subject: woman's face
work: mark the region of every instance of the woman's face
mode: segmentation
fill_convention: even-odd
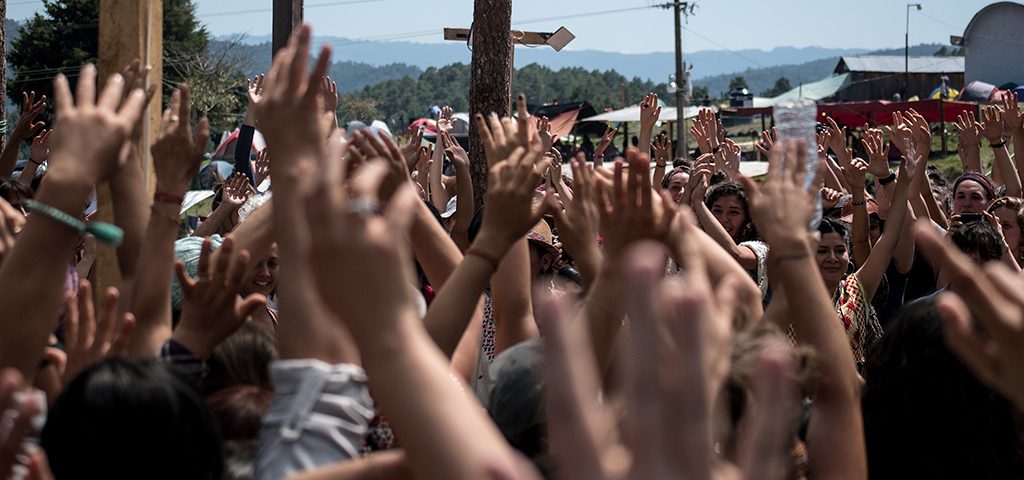
[[[957,187],[953,202],[953,214],[972,213],[979,213],[984,212],[988,204],[985,191],[981,185],[975,181],[971,180],[963,180]]]
[[[816,258],[822,277],[827,285],[831,288],[838,285],[843,276],[846,272],[849,264],[849,253],[846,245],[842,237],[836,232],[824,234],[819,242],[816,254]]]
[[[993,213],[998,219],[1001,225],[1005,241],[1010,251],[1014,254],[1015,258],[1019,258],[1020,254],[1021,230],[1018,221],[1018,215],[1013,209],[1006,207],[1001,207],[996,209]]]
[[[672,176],[669,181],[667,189],[676,205],[680,203],[685,186],[689,180],[689,175],[683,171]]]
[[[268,296],[276,289],[278,278],[278,248],[276,242],[272,247],[270,253],[259,262],[249,274],[244,285],[245,286],[242,292],[245,295],[256,293]]]
[[[721,197],[714,202],[711,207],[711,212],[735,241],[748,221],[742,204],[737,196],[732,195]]]

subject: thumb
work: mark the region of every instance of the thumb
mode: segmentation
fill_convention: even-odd
[[[236,307],[236,320],[243,320],[247,318],[260,308],[266,307],[267,299],[263,294],[252,294],[241,300],[241,302]]]

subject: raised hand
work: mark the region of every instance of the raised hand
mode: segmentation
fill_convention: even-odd
[[[961,113],[958,117],[954,124],[958,132],[959,138],[959,143],[961,146],[968,145],[978,146],[981,132],[979,128],[980,124],[977,122],[973,111],[968,110]]]
[[[252,187],[243,173],[236,173],[223,182],[222,187],[222,201],[233,206],[239,206],[243,205],[253,192]]]
[[[990,105],[982,108],[982,122],[976,122],[979,134],[984,137],[991,143],[998,143],[1002,141],[1003,125],[1003,115],[997,106]]]
[[[524,118],[514,119],[510,117],[500,118],[495,114],[490,114],[486,120],[479,113],[475,116],[489,166],[492,166],[498,162],[508,158],[517,147],[540,149],[539,143],[535,145],[531,144],[529,133],[529,118],[526,109],[525,97],[520,94],[519,103],[519,115]]]
[[[858,158],[847,161],[840,159],[840,171],[852,191],[850,193],[855,195],[859,194],[863,194],[865,187],[865,181],[868,165],[863,159]]]
[[[616,160],[611,182],[604,180],[597,183],[602,233],[605,239],[604,246],[609,257],[621,254],[630,243],[645,239],[662,241],[666,240],[673,218],[670,211],[655,201],[650,179],[650,160],[648,156],[634,149],[628,149],[626,157],[629,167],[627,171],[622,160]]]
[[[30,451],[24,448],[26,442],[36,435],[34,424],[36,417],[45,410],[45,399],[42,395],[32,394],[31,385],[26,385],[24,377],[14,368],[5,368],[0,373],[0,404],[5,410],[5,427],[0,433],[0,475],[4,478],[28,478],[36,480],[47,480],[53,478],[45,455],[40,448]],[[29,477],[19,477],[15,475],[15,467],[28,469]]]
[[[769,169],[764,183],[759,186],[748,177],[740,177],[749,199],[751,216],[760,232],[768,243],[783,256],[793,253],[789,249],[801,252],[805,251],[808,233],[807,228],[812,216],[815,202],[812,194],[804,189],[807,159],[806,143],[789,141],[773,146],[769,156]]]
[[[614,138],[617,133],[617,128],[609,126],[606,130],[596,148],[595,147],[594,156],[603,158],[604,154],[607,150],[607,149],[611,144]]]
[[[328,133],[331,132],[338,127],[337,114],[338,99],[339,97],[336,83],[328,76],[324,76],[321,81],[321,93],[323,97],[323,110],[322,121]]]
[[[251,79],[247,79],[247,97],[249,109],[252,109],[258,106],[262,102],[265,85],[265,76],[263,73],[256,75]]]
[[[641,130],[648,129],[645,131],[650,131],[660,118],[661,108],[658,104],[658,96],[654,93],[650,93],[640,102],[640,116]]]
[[[1024,126],[1024,114],[1020,111],[1017,94],[1011,91],[1006,91],[1003,97],[1003,118],[1007,132],[1003,132],[1005,136],[1010,136],[1021,133],[1022,126]]]
[[[449,157],[456,169],[460,168],[469,169],[469,159],[468,154],[456,140],[450,136],[450,134],[445,133],[443,136],[444,142],[445,154]]]
[[[539,207],[532,207],[533,189],[540,179],[534,171],[534,166],[538,159],[538,152],[521,147],[517,147],[508,158],[494,165],[488,177],[489,183],[486,195],[486,206],[479,241],[474,243],[474,248],[483,248],[485,252],[496,258],[501,258],[514,242],[524,237],[529,230],[540,221],[541,217],[552,203],[553,191],[547,193],[548,198]]]
[[[441,108],[437,124],[438,131],[442,133],[449,133],[454,127],[452,115],[453,115],[453,109],[449,106],[445,106]]]
[[[124,81],[119,74],[111,75],[97,100],[96,95],[96,68],[90,64],[82,67],[78,83],[77,99],[71,95],[66,77],[59,73],[54,82],[56,102],[58,131],[52,142],[49,176],[64,175],[94,185],[109,178],[120,169],[122,160],[119,151],[131,132],[144,106],[145,93],[135,89],[122,104]]]
[[[164,112],[161,132],[151,148],[154,166],[157,176],[157,191],[183,197],[202,160],[209,137],[209,124],[205,117],[200,120],[194,136],[189,122],[191,109],[190,98],[190,89],[183,83],[173,95],[170,107]]]
[[[36,132],[45,126],[45,123],[41,121],[37,122],[34,120],[46,109],[46,95],[41,96],[37,102],[36,97],[36,93],[33,91],[29,92],[22,92],[22,97],[21,112],[15,127],[12,131],[12,138],[16,138],[20,139],[32,136]]]
[[[937,263],[949,275],[951,292],[943,293],[938,300],[938,309],[944,320],[947,345],[981,381],[1004,395],[1018,406],[1024,408],[1024,376],[1019,375],[1024,367],[1024,299],[1021,295],[1022,283],[1021,278],[1001,263],[993,262],[981,268],[955,246],[938,235],[932,226],[919,223],[917,227],[918,243],[930,260]]]
[[[698,113],[698,118],[691,127],[690,131],[698,145],[699,150],[702,154],[713,153],[714,147],[715,146],[713,137],[714,131],[717,125],[715,121],[713,112],[708,109],[701,109]]]
[[[653,148],[655,156],[655,161],[657,165],[664,166],[669,162],[672,146],[668,136],[663,133],[657,137],[653,143]]]
[[[401,153],[406,160],[409,169],[413,169],[416,165],[418,161],[423,138],[423,129],[416,129],[412,134],[408,142],[404,143],[400,148]]]
[[[775,143],[777,143],[777,130],[774,126],[770,131],[763,131],[761,135],[761,141],[756,143],[755,146],[761,154],[768,156]]]
[[[844,193],[827,187],[821,187],[822,208],[826,210],[837,206],[839,201],[842,197]]]
[[[198,357],[207,359],[217,345],[245,323],[251,314],[266,304],[266,297],[261,294],[251,294],[243,298],[239,297],[247,272],[250,256],[247,250],[235,251],[235,239],[229,236],[224,239],[215,261],[212,257],[212,242],[208,237],[203,243],[197,269],[198,277],[192,278],[187,274],[183,263],[176,262],[176,274],[183,293],[183,303],[180,323],[172,337],[187,347]]]
[[[130,313],[118,315],[119,293],[115,287],[108,288],[103,298],[102,313],[98,312],[94,309],[92,286],[87,280],[81,280],[77,297],[73,294],[66,295],[65,304],[64,343],[67,349],[67,362],[63,376],[63,384],[68,384],[84,370],[110,356],[125,355],[135,324],[135,317]]]
[[[267,147],[257,152],[254,169],[256,184],[257,186],[270,176],[270,160]]]
[[[884,136],[882,131],[878,129],[870,129],[865,125],[862,143],[864,149],[868,156],[868,172],[879,179],[890,177],[891,173],[888,162],[889,150],[889,144],[884,141]]]
[[[741,147],[732,140],[727,140],[721,144],[720,153],[723,159],[722,166],[724,171],[730,180],[735,180],[739,178],[740,174],[740,167],[742,152]]]
[[[537,131],[541,144],[541,151],[547,152],[551,149],[554,142],[552,134],[550,121],[548,117],[540,117],[538,121]]]
[[[562,209],[556,209],[555,217],[561,240],[566,250],[575,258],[582,257],[588,249],[596,248],[596,237],[600,220],[595,173],[592,167],[574,157],[569,159],[573,174],[573,194],[571,199],[561,198]]]
[[[931,132],[927,120],[912,108],[903,114],[911,128],[914,135],[917,150],[927,155],[931,150]]]
[[[44,162],[50,156],[50,147],[53,130],[42,129],[39,133],[33,140],[30,152],[30,160],[37,164]]]
[[[852,150],[847,147],[846,142],[846,135],[847,131],[845,126],[840,128],[834,119],[830,117],[828,119],[829,125],[827,134],[828,146],[842,162],[843,159],[848,160],[852,159]]]

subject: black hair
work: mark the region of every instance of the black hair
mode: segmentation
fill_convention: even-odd
[[[17,205],[22,201],[34,198],[34,192],[31,188],[20,183],[14,180],[5,180],[0,183],[0,198],[13,205]]]
[[[663,190],[668,188],[672,178],[676,175],[682,173],[689,173],[689,167],[684,165],[685,166],[675,166],[665,174],[663,178],[661,184]]]
[[[277,359],[278,355],[273,333],[271,327],[265,323],[255,322],[248,322],[228,337],[213,350],[207,363],[208,372],[202,382],[203,392],[207,395],[236,385],[252,385],[272,389],[272,385],[269,372],[269,363]]]
[[[220,478],[223,470],[223,453],[219,434],[196,388],[179,372],[157,360],[111,358],[92,366],[71,382],[57,400],[42,431],[41,442],[56,478],[137,478],[141,475],[151,479]]]
[[[955,245],[966,254],[977,253],[982,261],[986,262],[1001,259],[1003,252],[1003,243],[1002,238],[998,232],[988,221],[981,220],[956,225],[949,230],[949,236]]]
[[[758,234],[752,218],[750,214],[749,205],[745,192],[741,184],[734,181],[726,181],[711,186],[707,191],[704,202],[708,209],[712,209],[715,202],[722,198],[732,196],[737,198],[741,205],[746,219],[746,224],[742,226],[739,234],[737,238],[737,243],[758,239]]]
[[[849,243],[849,235],[850,233],[846,226],[840,221],[834,218],[824,216],[818,226],[818,231],[821,237],[827,234],[832,233],[838,234],[843,239],[845,243]]]
[[[934,300],[923,300],[905,305],[884,336],[868,351],[865,367],[865,382],[862,398],[863,419],[870,478],[959,478],[986,479],[1019,478],[1024,469],[1024,460],[1020,412],[1007,400],[978,381],[948,348],[944,340],[941,321]]]

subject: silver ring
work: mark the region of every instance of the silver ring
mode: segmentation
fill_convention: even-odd
[[[169,120],[172,122],[177,122],[180,120],[179,116],[175,115],[173,116],[171,116]]]
[[[377,216],[380,212],[379,204],[376,200],[364,197],[351,199],[346,208],[347,213],[362,216]]]

